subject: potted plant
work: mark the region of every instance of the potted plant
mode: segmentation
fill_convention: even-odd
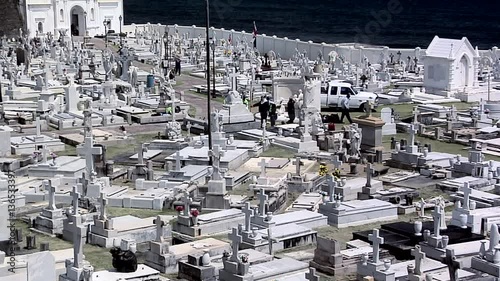
[[[193,225],[197,225],[198,223],[198,217],[200,213],[196,208],[193,208],[190,213],[191,214],[191,218]]]

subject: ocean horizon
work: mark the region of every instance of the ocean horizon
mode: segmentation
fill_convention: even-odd
[[[475,1],[465,0],[442,0],[438,1],[426,0],[345,0],[329,1],[311,0],[307,1],[289,0],[282,1],[256,0],[210,0],[211,18],[210,26],[221,28],[252,32],[254,20],[259,34],[273,35],[306,41],[333,43],[360,43],[401,48],[427,47],[435,35],[445,38],[460,38],[467,37],[474,46],[485,49],[500,45],[500,19],[494,12],[500,10],[500,2],[485,0],[479,4]],[[139,23],[152,23],[205,26],[205,0],[148,0],[124,0],[124,24]]]

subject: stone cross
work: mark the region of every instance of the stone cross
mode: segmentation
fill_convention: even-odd
[[[242,236],[238,234],[238,232],[237,228],[232,228],[232,233],[229,234],[228,237],[231,241],[232,247],[232,255],[230,259],[230,260],[234,262],[238,262],[239,260],[238,256],[239,246],[241,242],[242,244]]]
[[[309,270],[309,272],[305,273],[305,278],[310,281],[318,281],[320,280],[317,274],[316,273],[316,269],[312,267],[310,267]]]
[[[461,262],[456,259],[453,249],[446,249],[446,255],[442,258],[442,262],[447,265],[449,271],[450,281],[454,281],[458,280],[457,272],[462,266]]]
[[[99,147],[94,147],[93,144],[93,137],[88,135],[85,139],[85,140],[83,145],[77,148],[78,155],[85,156],[86,162],[86,167],[87,175],[90,176],[94,170],[94,155],[101,155],[103,150]]]
[[[266,195],[263,188],[261,188],[260,192],[257,196],[259,200],[259,215],[264,216],[265,216],[265,205],[268,199],[268,195]]]
[[[409,131],[410,135],[410,139],[408,145],[409,146],[414,146],[415,142],[415,135],[417,131],[416,126],[414,124],[410,124],[410,128]]]
[[[420,275],[422,274],[422,265],[423,261],[426,257],[425,253],[422,252],[420,247],[421,246],[417,245],[414,247],[416,248],[411,250],[411,255],[415,257],[415,274]]]
[[[184,216],[189,216],[190,214],[190,205],[192,201],[192,200],[186,192],[182,200],[184,204],[183,213]]]
[[[412,112],[414,117],[413,124],[417,124],[418,123],[418,119],[419,111],[418,112],[417,107],[414,107]]]
[[[341,162],[338,155],[334,155],[332,158],[333,166],[334,164],[335,169],[339,169],[343,163],[342,160]]]
[[[73,198],[73,215],[77,215],[78,213],[78,205],[80,194],[78,193],[77,186],[73,186],[72,196]]]
[[[367,178],[366,187],[371,187],[371,181],[373,173],[376,170],[372,167],[374,166],[370,163],[368,163],[364,170],[366,173]]]
[[[330,175],[327,176],[327,181],[329,189],[329,201],[332,202],[334,201],[334,195],[335,189],[337,186],[337,182],[332,179],[334,178]]]
[[[266,177],[266,167],[269,165],[267,164],[265,159],[261,159],[260,163],[258,163],[258,166],[261,167],[261,172],[259,177],[263,178]]]
[[[155,223],[156,229],[156,240],[154,241],[162,243],[164,242],[163,231],[163,227],[165,226],[165,222],[162,219],[160,215],[158,215],[156,219],[153,220],[154,225]]]
[[[40,136],[41,134],[41,128],[40,117],[36,117],[36,136]]]
[[[250,208],[250,202],[246,202],[244,207],[242,210],[242,211],[245,215],[245,231],[248,232],[251,230],[251,218],[254,214],[254,210]]]
[[[52,184],[50,180],[44,180],[43,183],[45,191],[46,189],[49,193],[49,199],[48,210],[55,210],[57,209],[55,203],[55,188]]]
[[[460,188],[460,192],[461,190],[464,194],[464,202],[463,207],[465,210],[469,210],[470,200],[471,188],[470,190],[469,182],[464,182],[464,184],[462,188]]]
[[[144,152],[147,152],[148,150],[146,146],[142,143],[143,144],[139,144],[138,155],[138,164],[140,165],[144,164]]]
[[[295,161],[294,163],[296,167],[296,176],[300,176],[301,174],[300,169],[301,163],[300,159],[301,160],[300,156],[297,156]]]
[[[178,171],[181,169],[181,158],[180,153],[181,152],[177,151],[175,157],[176,162],[174,163],[176,163],[175,170]]]
[[[220,172],[220,161],[221,159],[224,155],[224,151],[222,150],[221,149],[219,145],[214,145],[212,150],[209,151],[209,155],[213,160],[213,165],[214,171],[212,179],[217,180],[219,180],[221,177],[219,170]]]
[[[432,214],[434,223],[434,235],[435,237],[439,237],[440,235],[440,227],[442,211],[440,206],[436,204],[435,206]]]
[[[105,220],[107,219],[106,214],[106,206],[108,202],[108,200],[105,195],[103,191],[102,193],[101,191],[99,201],[101,206],[99,207],[101,207],[100,211],[100,215],[99,219],[101,220]]]
[[[380,245],[384,244],[384,238],[380,236],[379,235],[379,230],[377,229],[373,229],[373,234],[369,234],[368,240],[369,239],[373,244],[373,256],[372,258],[374,263],[378,263],[379,261],[379,251]]]
[[[47,149],[47,145],[44,144],[42,147],[42,162],[43,164],[47,163],[47,156],[48,158],[47,154],[48,150]]]
[[[73,246],[74,254],[74,260],[73,267],[77,268],[81,268],[83,265],[83,255],[84,235],[83,235],[87,228],[79,225],[79,221],[81,220],[81,216],[80,215],[76,215],[74,216],[73,229],[73,240],[74,248]]]

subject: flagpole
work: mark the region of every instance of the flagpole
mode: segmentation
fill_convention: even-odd
[[[205,0],[206,2],[206,67],[207,89],[207,114],[208,134],[209,150],[212,150],[212,145],[211,124],[211,106],[210,83],[210,44],[209,40],[210,36],[209,35],[210,17],[209,0]],[[212,164],[212,157],[209,157],[209,166],[213,165]]]

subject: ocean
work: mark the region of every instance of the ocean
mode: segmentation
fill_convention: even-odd
[[[500,45],[500,1],[488,0],[353,0],[280,0],[210,0],[211,26],[221,28],[252,32],[254,20],[259,34],[274,35],[307,41],[334,43],[344,43],[351,42],[403,48],[427,47],[435,35],[447,38],[458,38],[467,37],[474,46],[485,49]],[[124,0],[125,23],[155,23],[205,26],[205,0]]]

